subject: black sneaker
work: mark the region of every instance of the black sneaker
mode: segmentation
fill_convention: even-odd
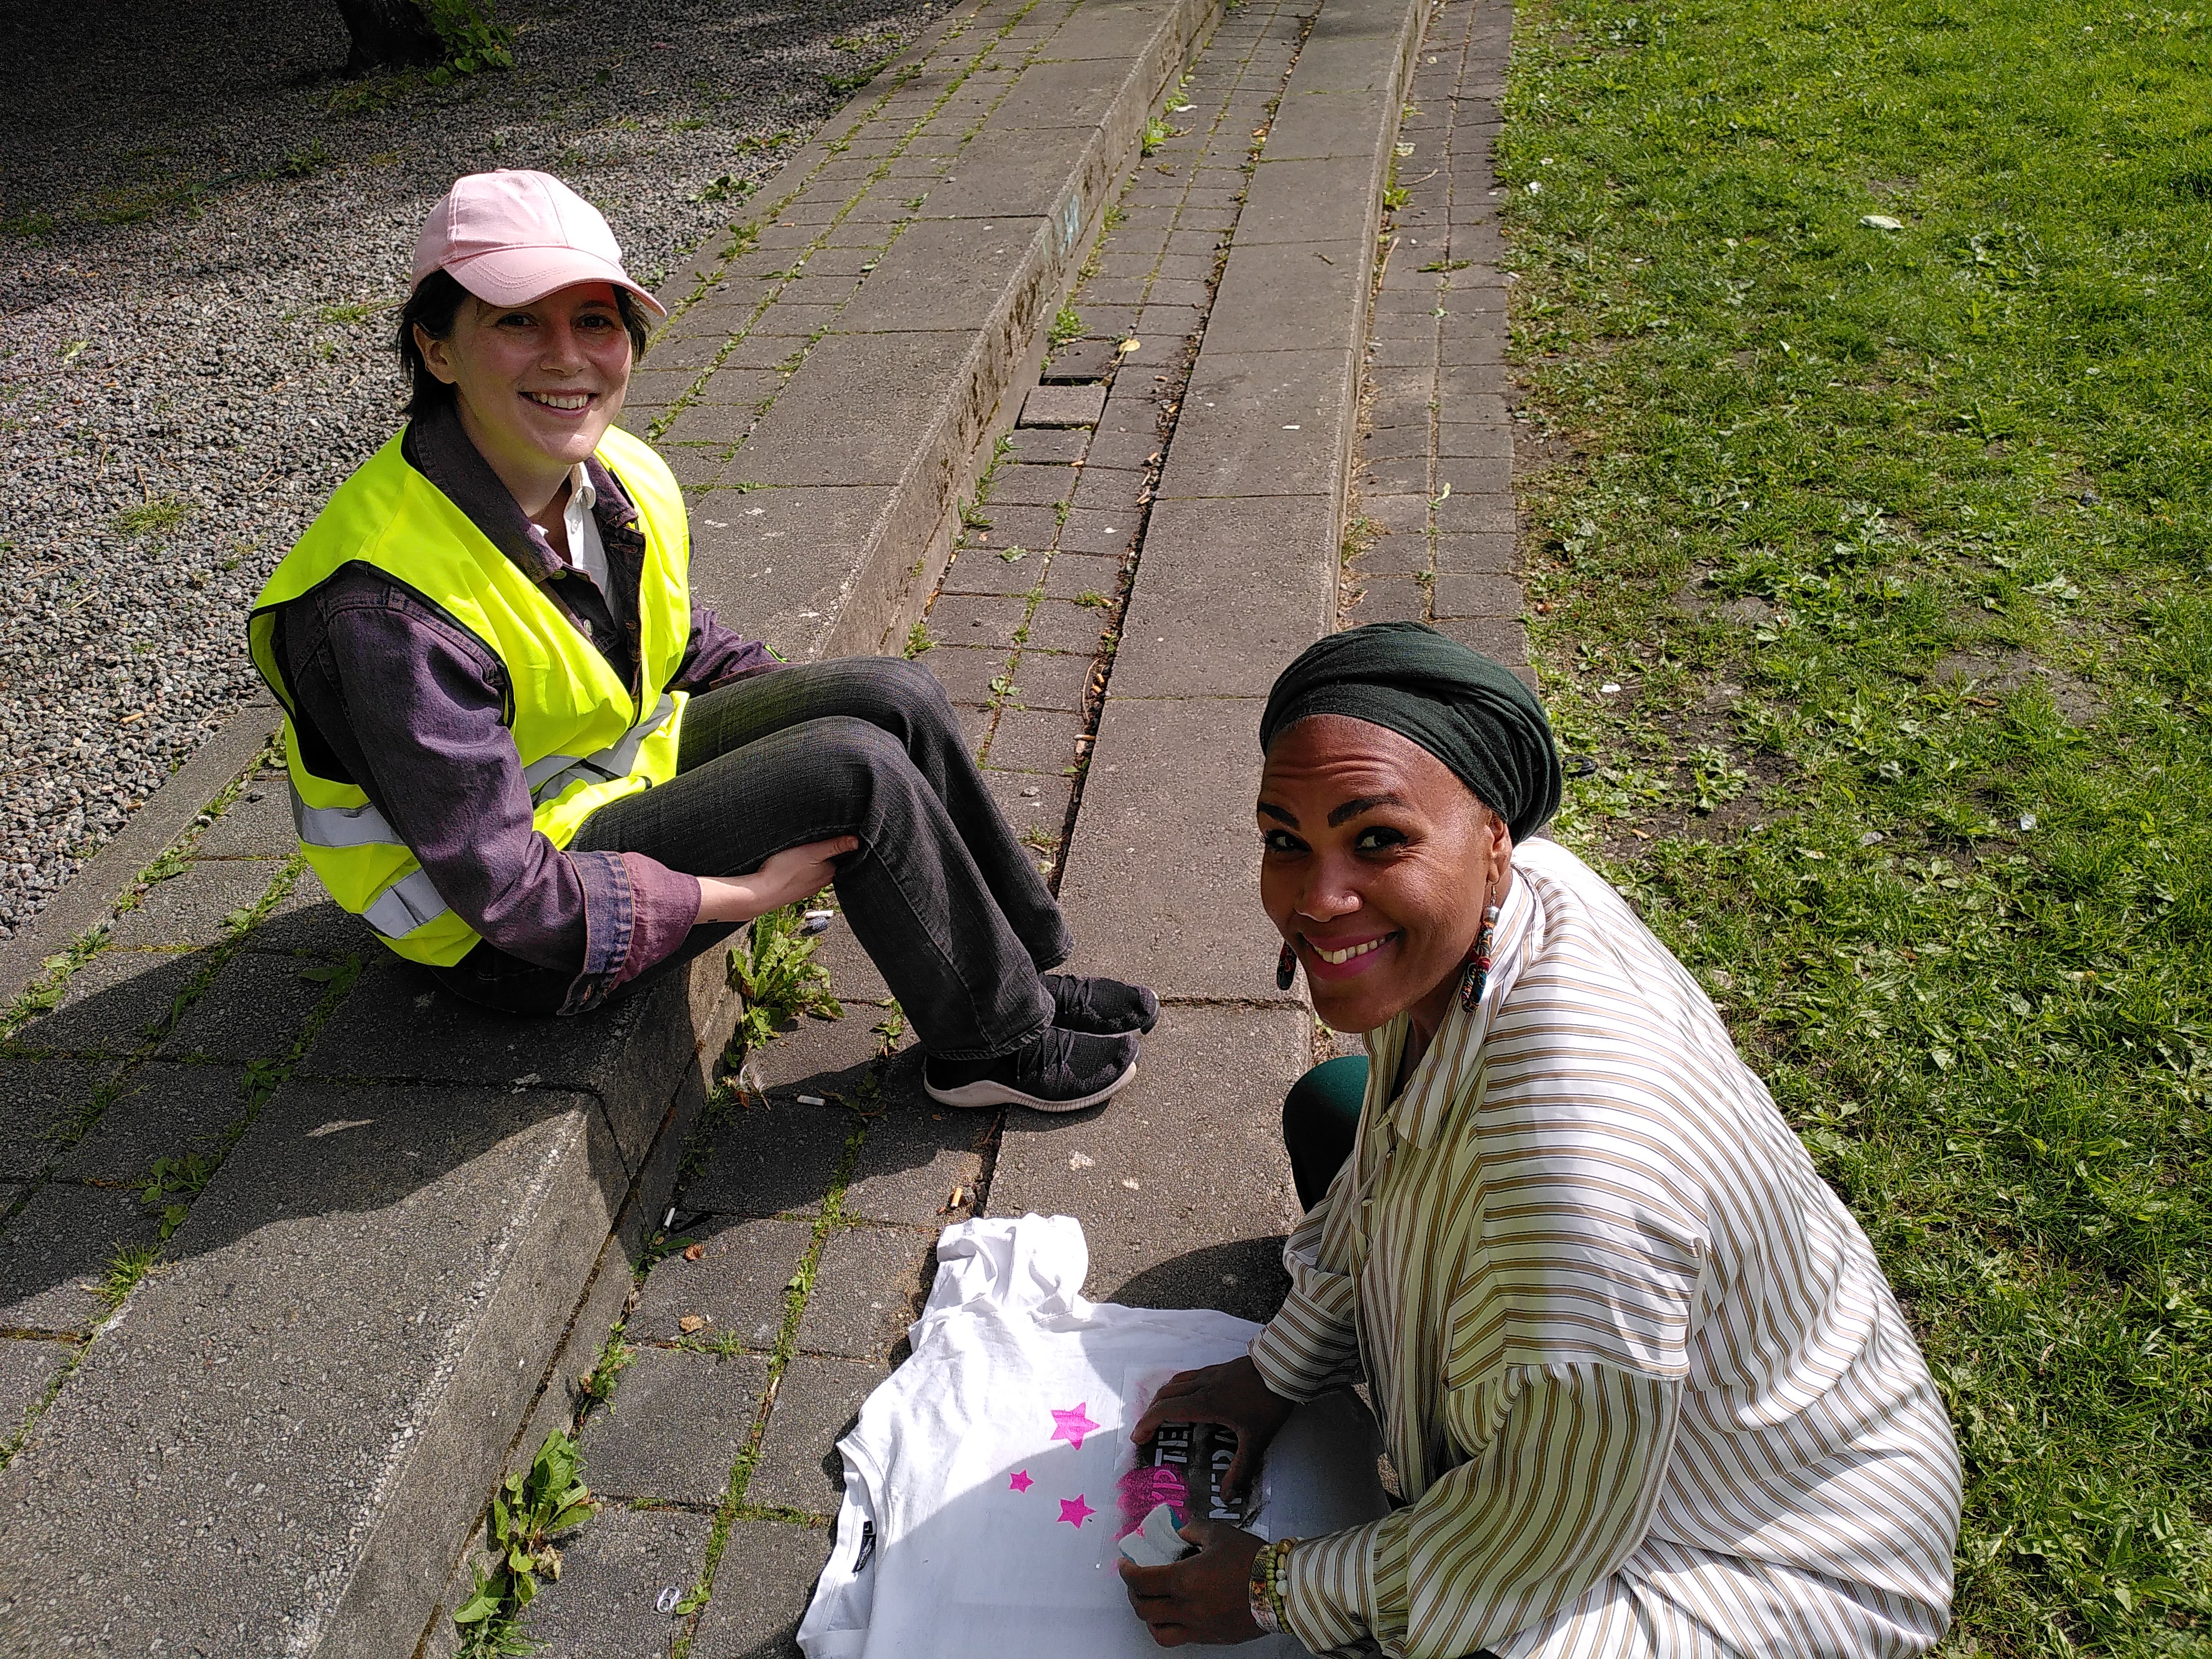
[[[1127,1032],[1149,1033],[1158,1021],[1158,998],[1148,988],[1103,977],[1046,973],[1042,977],[1054,1002],[1053,1024],[1065,1030],[1101,1035],[1115,1035]]]
[[[1052,1026],[1008,1054],[980,1060],[949,1060],[938,1056],[925,1056],[922,1076],[926,1091],[935,1102],[956,1107],[980,1108],[1016,1103],[1044,1112],[1070,1112],[1097,1105],[1111,1097],[1134,1076],[1139,1049],[1134,1036],[1088,1034]]]

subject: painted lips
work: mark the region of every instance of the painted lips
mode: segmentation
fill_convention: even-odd
[[[1301,940],[1309,954],[1308,970],[1317,978],[1330,980],[1348,978],[1364,972],[1374,966],[1382,949],[1401,937],[1401,933],[1395,932],[1337,946],[1325,947],[1301,934]]]

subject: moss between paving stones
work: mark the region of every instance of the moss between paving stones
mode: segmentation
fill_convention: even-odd
[[[1534,416],[1522,451],[1535,649],[1563,741],[1595,767],[1571,786],[1559,834],[1605,866],[1716,999],[1820,1166],[1863,1222],[1908,1310],[1958,1426],[1968,1480],[1953,1652],[2203,1653],[2212,1613],[2212,1220],[2205,1204],[2212,1075],[2212,366],[2203,104],[2212,16],[2059,3],[1729,0],[1690,11],[1532,0],[1523,6],[1503,156],[1516,264],[1515,346]]]

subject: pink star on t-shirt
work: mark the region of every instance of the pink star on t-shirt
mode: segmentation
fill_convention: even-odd
[[[1075,1499],[1060,1499],[1060,1520],[1079,1528],[1091,1516],[1097,1512],[1088,1505],[1083,1495],[1079,1494]]]
[[[1051,1438],[1055,1441],[1066,1439],[1079,1450],[1085,1435],[1096,1431],[1100,1425],[1087,1418],[1085,1412],[1087,1402],[1079,1402],[1073,1410],[1051,1409],[1056,1425]]]
[[[1014,1473],[1010,1478],[1009,1486],[1012,1490],[1025,1493],[1034,1483],[1025,1470]]]

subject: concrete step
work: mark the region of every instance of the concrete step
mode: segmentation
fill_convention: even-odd
[[[629,418],[663,444],[692,496],[695,591],[794,659],[896,650],[942,575],[957,526],[957,499],[973,492],[1008,390],[1035,380],[1048,323],[1129,162],[1161,89],[1179,64],[1213,0],[1051,0],[1021,6],[993,0],[941,51],[890,74],[887,94],[825,132],[762,191],[769,209],[738,231],[728,259],[700,263],[672,285],[677,313],[646,359],[703,366],[657,382],[665,404],[640,401]]]

